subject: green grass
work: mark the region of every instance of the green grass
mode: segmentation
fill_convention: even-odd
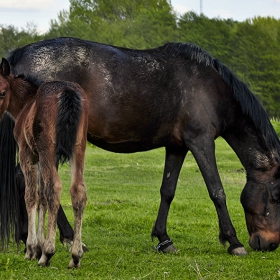
[[[249,252],[249,256],[239,257],[229,255],[224,247],[218,242],[218,224],[217,217],[213,204],[209,198],[202,176],[191,154],[188,155],[181,172],[175,198],[171,207],[168,222],[168,231],[176,246],[180,251],[176,254],[162,254],[154,251],[153,246],[157,244],[157,240],[151,241],[150,234],[157,214],[160,198],[159,192],[164,164],[164,148],[148,152],[125,155],[110,153],[88,145],[85,172],[87,187],[88,201],[83,222],[83,239],[90,251],[84,254],[80,269],[68,270],[67,266],[70,259],[68,248],[62,247],[57,238],[57,251],[51,262],[51,266],[47,268],[38,267],[36,261],[28,261],[24,259],[23,244],[19,253],[13,245],[9,251],[0,254],[0,279],[60,279],[218,279],[279,279],[280,263],[279,264],[280,248],[274,252],[265,253],[252,251],[248,245],[248,236],[242,207],[239,201],[240,194],[245,182],[245,174],[241,165],[233,152],[222,139],[217,139],[217,161],[227,197],[228,208],[239,238]],[[70,221],[73,222],[73,217],[69,193],[70,175],[69,167],[65,164],[60,171],[64,186],[62,200],[62,204]]]

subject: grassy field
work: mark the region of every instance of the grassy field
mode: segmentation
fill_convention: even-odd
[[[84,254],[80,269],[70,270],[66,269],[70,259],[69,248],[63,247],[57,238],[57,251],[51,262],[51,266],[47,268],[38,267],[36,261],[28,261],[24,259],[23,244],[18,252],[15,246],[11,246],[9,252],[1,252],[0,257],[0,279],[107,279],[247,279],[279,279],[280,273],[280,248],[274,252],[265,253],[252,251],[248,245],[248,238],[242,206],[239,201],[240,194],[245,182],[245,174],[241,165],[233,152],[221,138],[217,142],[217,159],[221,177],[227,196],[227,202],[230,214],[240,240],[248,251],[249,255],[242,257],[231,256],[218,240],[218,225],[216,213],[213,204],[209,198],[205,185],[199,170],[191,154],[188,155],[181,172],[175,198],[171,207],[168,223],[168,231],[176,246],[179,250],[177,254],[164,254],[155,252],[153,246],[157,244],[157,240],[151,241],[150,234],[157,214],[160,198],[159,192],[164,162],[164,148],[148,152],[126,155],[110,153],[88,145],[85,172],[87,187],[88,201],[84,217],[83,230],[83,239],[90,251]],[[73,218],[69,193],[69,169],[66,164],[60,171],[64,184],[62,203],[70,222]]]

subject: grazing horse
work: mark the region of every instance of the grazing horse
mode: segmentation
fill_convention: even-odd
[[[120,153],[128,153],[151,150],[160,147],[165,147],[166,154],[164,172],[160,191],[161,199],[158,214],[151,235],[157,238],[159,243],[157,249],[164,252],[177,251],[168,234],[166,226],[170,205],[174,197],[178,178],[182,165],[188,151],[192,152],[200,169],[210,196],[215,206],[219,222],[219,239],[222,244],[229,243],[228,252],[237,255],[243,255],[247,253],[243,245],[238,239],[227,209],[226,198],[217,167],[215,156],[215,139],[220,136],[226,140],[236,153],[245,169],[247,181],[241,196],[241,200],[245,213],[247,227],[250,235],[249,244],[255,250],[276,250],[280,241],[280,172],[279,168],[280,156],[280,143],[265,111],[257,99],[244,83],[239,80],[225,65],[194,44],[182,43],[168,43],[158,48],[145,50],[136,50],[112,46],[74,38],[63,37],[36,42],[17,49],[11,52],[8,59],[16,73],[35,74],[44,81],[59,80],[67,80],[79,83],[86,93],[89,101],[89,121],[87,138],[89,142],[109,151]],[[10,226],[18,222],[10,217],[9,223],[2,219],[2,232],[7,233]],[[10,179],[9,162],[0,167],[0,172],[6,172],[2,177]],[[6,136],[12,126],[6,119],[1,128],[6,130]],[[0,182],[1,192],[12,188],[9,184]],[[5,144],[12,151],[10,158],[13,164],[14,155],[12,145]]]
[[[62,185],[57,172],[57,167],[60,162],[70,161],[72,182],[70,190],[74,214],[74,234],[72,250],[72,257],[69,264],[69,268],[80,266],[80,260],[83,254],[81,235],[82,217],[86,202],[86,188],[83,176],[84,170],[84,160],[86,144],[88,117],[88,106],[86,94],[79,85],[71,82],[57,81],[42,83],[33,79],[19,75],[15,76],[12,72],[8,61],[3,58],[0,67],[0,118],[6,110],[15,119],[14,135],[19,147],[19,160],[25,179],[25,200],[28,219],[28,234],[26,244],[26,259],[40,258],[38,264],[42,266],[49,266],[51,257],[55,254],[55,246],[56,224],[60,200]],[[48,223],[46,240],[44,236],[44,227],[46,210],[48,210]],[[36,236],[36,216],[38,208],[38,232]],[[37,174],[39,170],[39,196],[37,189]]]

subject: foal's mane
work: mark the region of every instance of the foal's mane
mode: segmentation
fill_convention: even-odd
[[[20,79],[20,86],[25,90],[22,90],[23,95],[34,96],[37,92],[38,88],[44,83],[37,75],[33,75],[15,74],[15,81]]]
[[[188,57],[186,58],[197,61],[199,64],[203,63],[207,66],[213,66],[219,74],[223,79],[231,88],[233,92],[233,96],[239,103],[241,107],[243,113],[251,118],[254,124],[258,131],[262,134],[264,139],[270,148],[278,150],[277,151],[279,155],[280,151],[280,143],[277,135],[274,129],[271,124],[267,114],[259,101],[256,97],[250,90],[247,85],[240,80],[223,64],[219,60],[214,58],[208,53],[195,44],[185,43],[168,43],[164,45],[164,51],[169,57],[171,56],[175,57],[180,56]]]
[[[24,82],[26,82],[38,88],[44,83],[44,81],[40,79],[37,75],[33,75],[27,74],[29,75],[20,74],[16,76],[19,78],[22,78]]]

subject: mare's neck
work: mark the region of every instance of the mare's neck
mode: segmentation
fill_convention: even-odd
[[[261,173],[266,173],[275,169],[275,168],[279,163],[279,148],[280,146],[278,138],[273,141],[267,141],[263,135],[253,126],[245,126],[241,129],[242,125],[234,128],[227,132],[223,136],[228,143],[233,149],[239,158],[246,171],[247,177],[255,178],[257,176]]]

